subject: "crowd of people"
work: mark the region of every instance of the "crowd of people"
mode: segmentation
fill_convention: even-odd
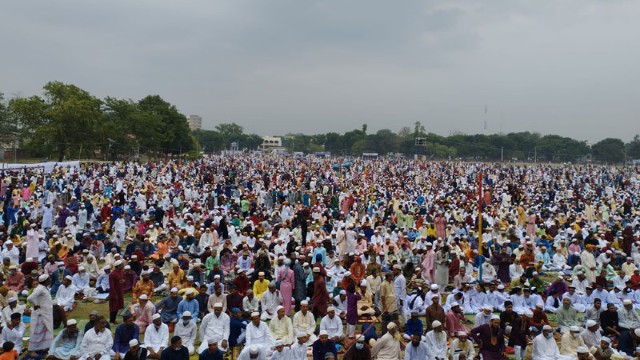
[[[83,163],[79,168],[55,167],[52,173],[30,168],[1,173],[0,254],[1,359],[13,359],[25,352],[32,358],[79,359],[187,359],[214,360],[229,356],[239,359],[379,359],[506,359],[511,353],[517,359],[628,359],[640,357],[640,169],[587,165],[519,165],[389,159],[322,159],[249,155],[243,156],[213,156],[193,161]],[[74,311],[79,302],[108,303],[108,312],[92,311],[83,330],[77,325],[83,315]]]

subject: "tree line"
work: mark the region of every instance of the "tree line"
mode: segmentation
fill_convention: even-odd
[[[17,97],[7,100],[0,92],[0,143],[19,142],[20,149],[27,150],[32,156],[50,158],[56,160],[86,158],[122,159],[137,156],[167,156],[186,155],[196,157],[202,152],[214,153],[231,148],[233,143],[240,150],[261,150],[262,136],[245,133],[243,127],[235,123],[220,123],[212,130],[190,131],[186,116],[180,113],[175,106],[162,99],[159,95],[149,95],[138,101],[108,97],[100,99],[74,85],[53,81],[43,86],[43,96]],[[283,146],[290,152],[329,152],[334,155],[359,156],[363,153],[418,155],[442,159],[573,162],[594,161],[605,163],[620,163],[632,159],[640,159],[640,135],[636,135],[628,144],[617,138],[607,138],[589,146],[587,142],[566,137],[528,132],[470,135],[459,133],[443,136],[428,132],[420,121],[405,127],[396,132],[389,129],[382,129],[369,134],[367,125],[341,134],[334,132],[312,135],[283,132]],[[422,139],[418,145],[415,139]]]

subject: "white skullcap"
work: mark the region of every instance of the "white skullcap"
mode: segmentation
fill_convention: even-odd
[[[75,319],[71,319],[67,321],[66,325],[69,326],[73,325],[77,325],[77,321]]]
[[[327,312],[329,312],[334,311],[335,313],[336,308],[334,306],[330,306],[327,308]]]
[[[439,288],[440,287],[436,284],[432,284],[430,287],[431,290],[438,290]]]
[[[148,300],[148,296],[145,294],[143,294],[139,296],[139,299],[144,300]]]
[[[585,346],[579,346],[577,349],[577,353],[581,354],[585,354],[589,353],[589,349]]]
[[[459,304],[458,302],[457,302],[453,302],[451,305],[452,308],[460,305]]]
[[[280,305],[279,304],[276,308],[276,312],[282,309],[284,309],[284,307]]]
[[[15,302],[18,300],[17,297],[10,297],[7,301],[8,303]]]
[[[129,346],[132,347],[137,346],[139,344],[138,340],[134,339],[133,339],[129,341]]]
[[[302,305],[308,305],[308,301],[304,300],[299,303]]]
[[[440,321],[436,320],[432,322],[432,328],[435,328],[440,326],[443,324]]]
[[[296,338],[301,338],[306,336],[307,334],[304,332],[299,332],[296,334]]]
[[[251,345],[249,349],[250,354],[253,354],[254,355],[259,353],[259,349],[258,346],[255,345]]]
[[[360,283],[360,286],[367,286],[367,284],[366,280],[362,280]]]
[[[493,314],[490,318],[490,320],[500,320],[500,316],[496,314]]]
[[[342,295],[346,295],[346,291],[345,290],[341,290],[339,294]]]
[[[553,330],[553,328],[549,325],[544,325],[543,328],[543,330]]]
[[[184,317],[191,317],[192,315],[190,311],[184,311],[182,315],[184,319]]]
[[[590,327],[597,325],[597,322],[593,320],[592,321],[591,319],[586,321],[585,325],[587,328]]]
[[[152,316],[152,320],[156,320],[161,318],[161,315],[157,313]]]
[[[249,315],[252,317],[260,316],[260,313],[258,312],[253,312]]]
[[[222,303],[218,302],[216,302],[213,307],[216,308],[221,308],[223,307]],[[253,316],[253,315],[254,314],[250,315]]]
[[[328,332],[326,330],[322,330],[319,332],[319,336],[328,335]]]
[[[69,275],[67,275],[63,278],[71,281],[73,280],[73,277]]]
[[[39,276],[38,279],[39,282],[43,282],[47,280],[48,278],[49,280],[49,275],[45,274],[43,274]]]
[[[577,326],[571,326],[570,328],[570,332],[579,332],[580,330],[581,329]]]
[[[633,303],[631,299],[625,299],[623,302],[624,305],[632,305],[632,303]]]
[[[283,346],[283,344],[282,340],[278,339],[279,340],[276,340],[274,345],[277,347],[279,346]]]
[[[178,292],[178,289],[175,287],[174,287],[170,289],[170,292]]]

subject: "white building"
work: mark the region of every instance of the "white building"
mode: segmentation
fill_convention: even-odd
[[[198,115],[189,115],[188,118],[188,122],[190,130],[194,131],[195,130],[200,130],[202,127],[202,118]]]

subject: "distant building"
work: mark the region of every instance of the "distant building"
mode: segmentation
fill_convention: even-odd
[[[262,136],[263,142],[261,146],[263,152],[268,153],[278,152],[285,151],[285,149],[282,142],[282,138],[278,136]]]
[[[198,115],[189,115],[188,118],[188,122],[190,130],[194,131],[196,130],[200,130],[202,127],[202,118]]]

